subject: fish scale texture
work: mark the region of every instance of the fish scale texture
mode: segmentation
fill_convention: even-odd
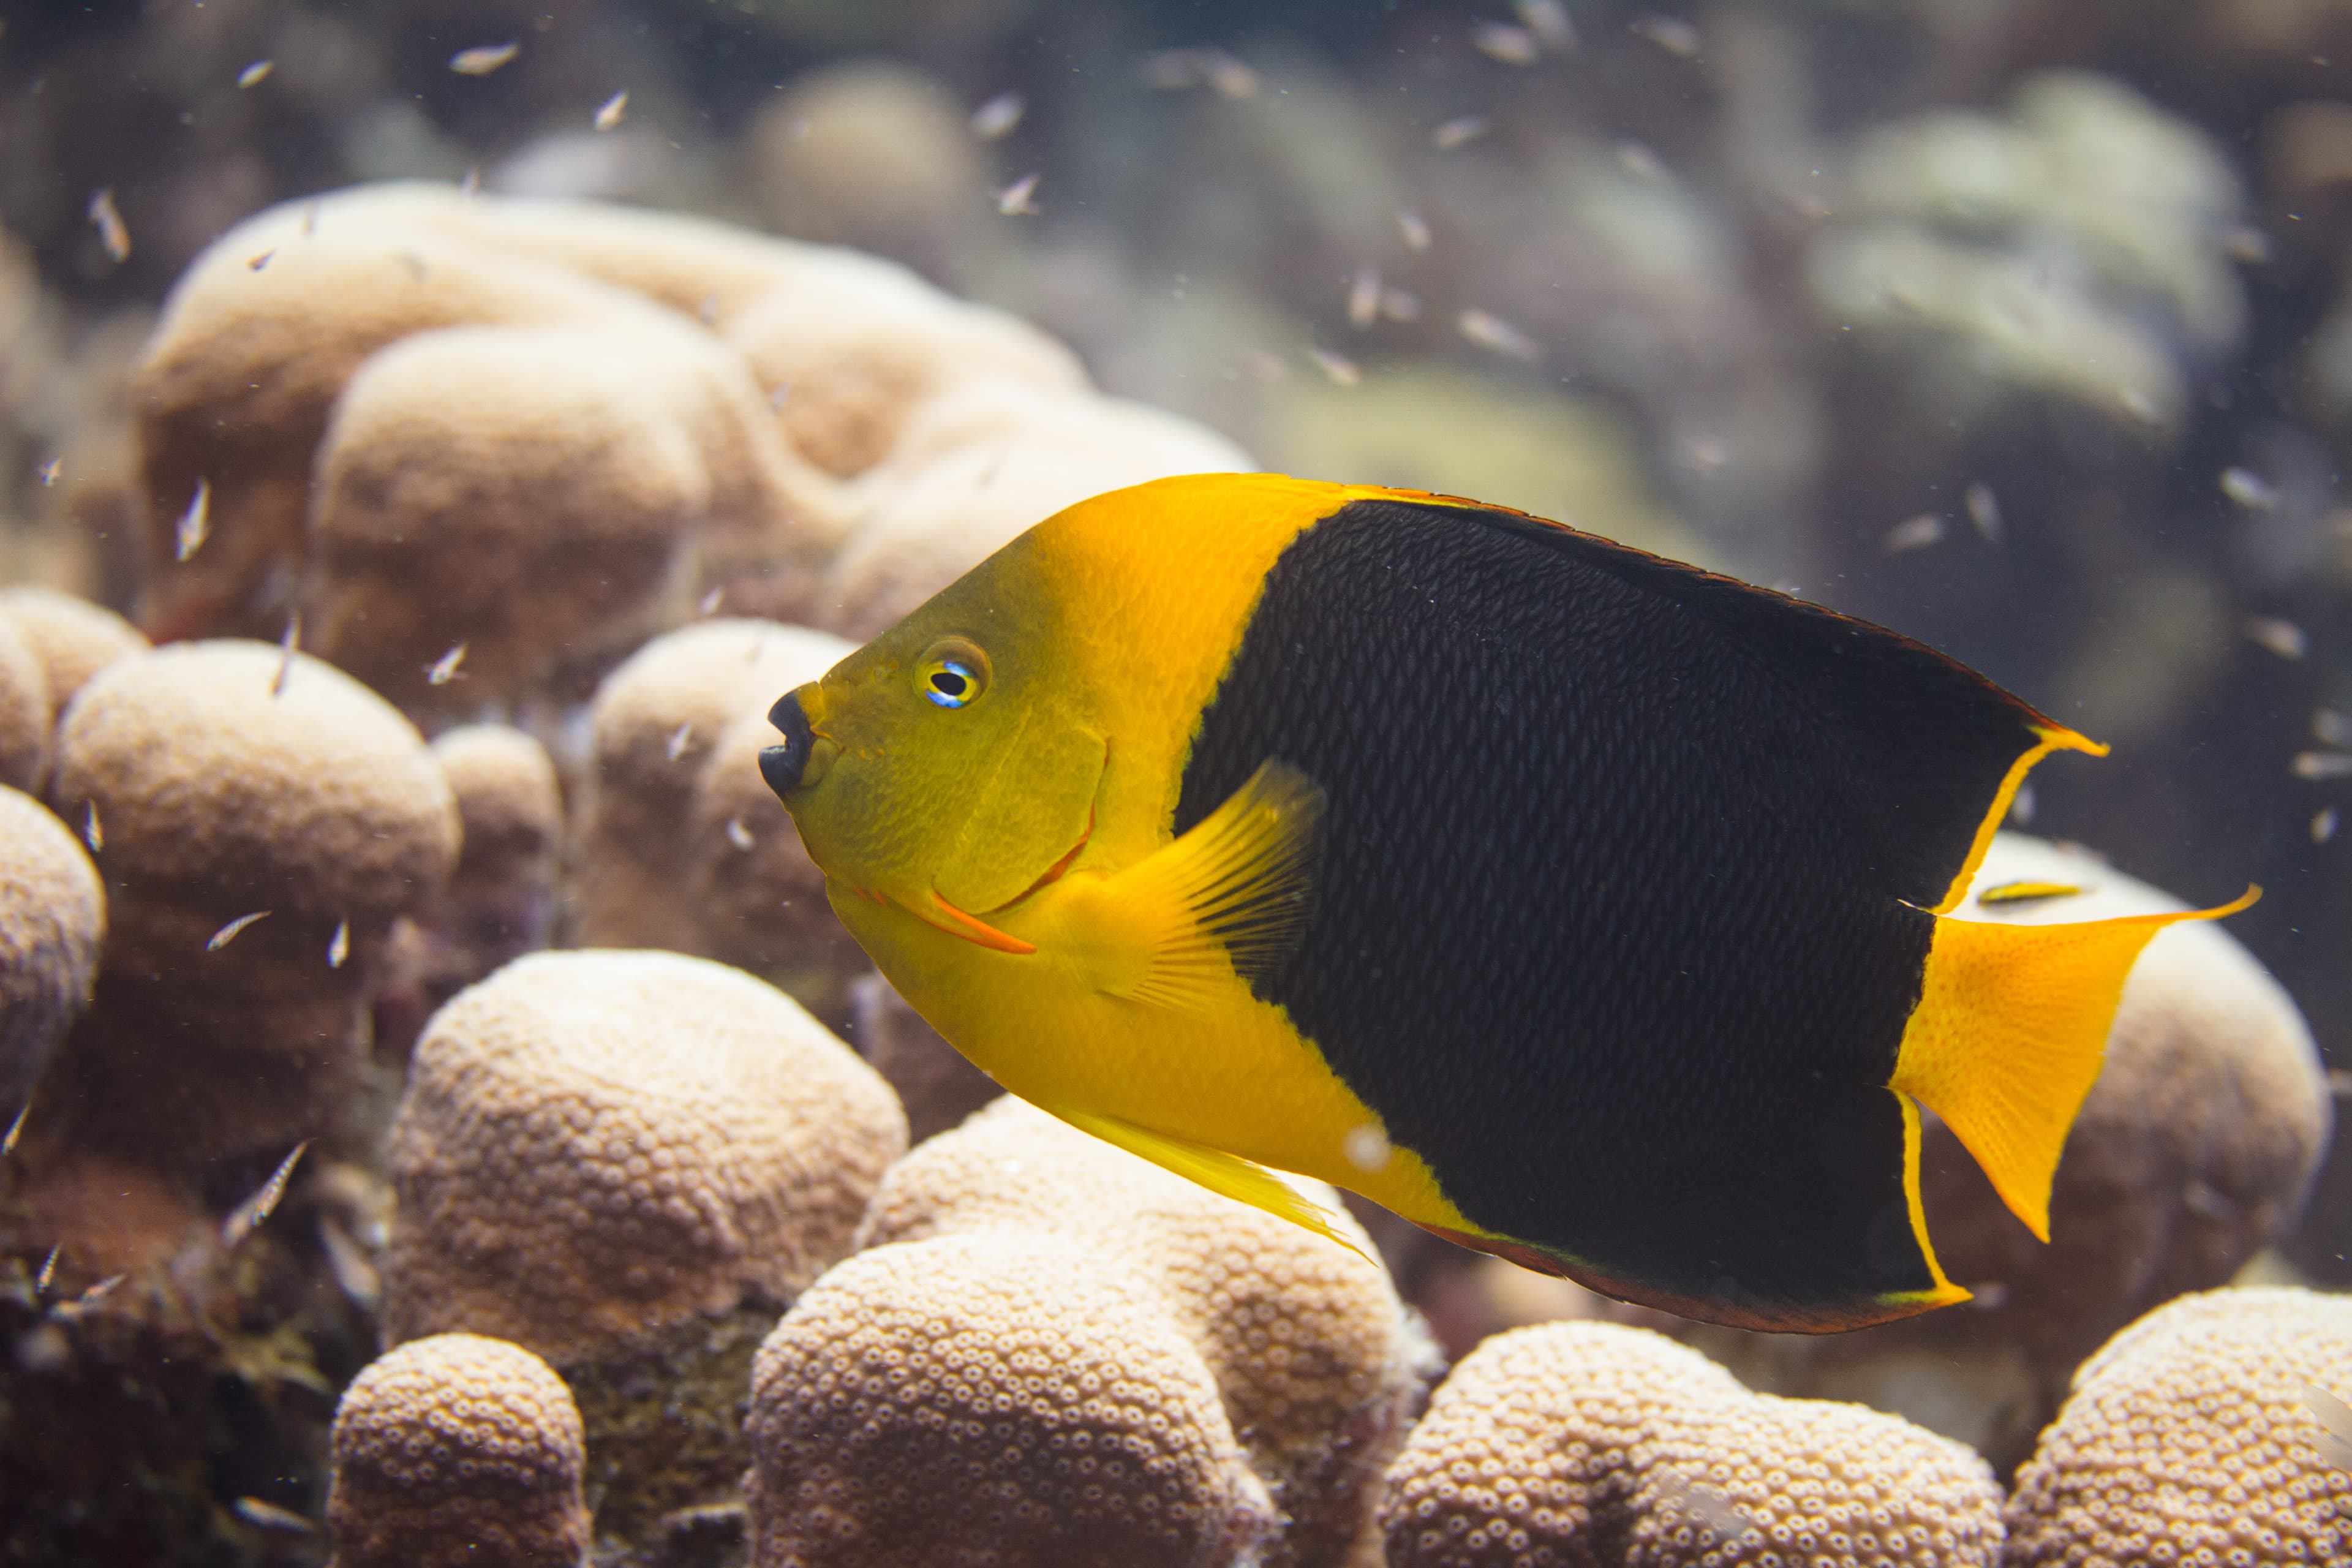
[[[1382,1515],[1391,1568],[1990,1568],[2001,1560],[2000,1494],[1986,1464],[1966,1447],[1864,1406],[1755,1394],[1699,1352],[1644,1330],[1579,1321],[1515,1331],[1489,1339],[1455,1368],[1390,1472]]]
[[[1885,632],[1544,525],[1479,511],[1360,501],[1311,526],[1277,559],[1188,757],[1174,828],[1191,828],[1271,756],[1303,769],[1328,795],[1316,915],[1290,965],[1260,985],[1476,1223],[1664,1296],[1761,1306],[1852,1303],[1931,1284],[1903,1205],[1901,1113],[1885,1086],[1918,990],[1933,922],[1918,907],[1940,898],[2010,763],[2034,743],[2021,704],[1941,657]],[[1941,751],[1948,778],[1885,756],[1881,721]],[[1913,819],[1920,844],[1889,848],[1888,812]]]
[[[360,1372],[338,1405],[333,1430],[333,1484],[327,1510],[339,1568],[573,1568],[584,1559],[591,1522],[582,1492],[584,1458],[582,1418],[565,1384],[541,1360],[516,1345],[474,1334],[452,1333],[418,1340],[392,1351]]]
[[[2012,1568],[2128,1568],[2144,1563],[2210,1568],[2244,1564],[2333,1563],[2352,1560],[2352,1476],[2315,1447],[2323,1429],[2304,1399],[2310,1384],[2343,1398],[2352,1394],[2352,1301],[2295,1289],[2223,1289],[2179,1299],[2122,1331],[2078,1371],[2069,1400],[2019,1476],[2007,1510]]]
[[[904,1116],[885,1082],[780,991],[719,964],[671,953],[590,950],[528,955],[451,1000],[418,1044],[387,1153],[400,1204],[387,1258],[383,1333],[392,1343],[448,1328],[498,1332],[564,1364],[701,1312],[727,1310],[752,1292],[783,1300],[844,1254],[881,1173],[905,1148]]]

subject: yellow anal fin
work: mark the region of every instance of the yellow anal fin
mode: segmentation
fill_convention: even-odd
[[[1066,926],[1055,943],[1097,990],[1177,1009],[1201,1006],[1237,974],[1244,983],[1272,972],[1296,950],[1311,912],[1324,795],[1302,771],[1270,759],[1210,816],[1145,859],[1107,879],[1073,889],[1062,907]]]
[[[2162,928],[2179,921],[2214,919],[2241,911],[2260,897],[2256,888],[2238,900],[2211,910],[2152,913],[2081,923],[2030,925],[1937,919],[1917,1009],[1906,1027],[1889,1087],[1935,1110],[1968,1149],[2008,1206],[2041,1240],[2047,1241],[2049,1198],[2063,1140],[2100,1070],[2105,1043],[2130,969],[2147,944]]]
[[[1218,1194],[1302,1226],[1370,1262],[1361,1245],[1339,1227],[1331,1213],[1269,1169],[1220,1150],[1145,1128],[1118,1118],[1047,1105],[1046,1109],[1068,1123]]]

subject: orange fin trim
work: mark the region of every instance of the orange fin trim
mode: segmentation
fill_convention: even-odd
[[[911,910],[938,929],[987,949],[1016,955],[1033,954],[1037,951],[1034,945],[1005,933],[951,904],[934,889],[929,894],[933,906],[951,924],[930,919],[919,910]]]

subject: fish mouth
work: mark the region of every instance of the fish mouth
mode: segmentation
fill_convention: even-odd
[[[801,700],[801,688],[781,697],[769,711],[768,720],[783,736],[782,743],[761,749],[757,762],[763,779],[781,801],[793,792],[814,784],[829,768],[840,746],[814,728]]]

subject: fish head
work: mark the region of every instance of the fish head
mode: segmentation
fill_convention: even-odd
[[[1087,837],[1108,752],[1061,633],[1066,613],[1023,536],[816,680],[784,695],[770,714],[784,740],[761,755],[761,773],[793,816],[806,847],[839,900],[845,892],[896,903],[931,920],[940,901],[976,916],[1006,908],[1066,868]]]

